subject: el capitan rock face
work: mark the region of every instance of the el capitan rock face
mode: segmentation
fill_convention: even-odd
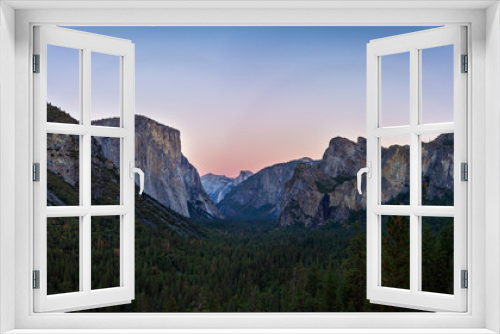
[[[55,134],[48,134],[47,139],[47,206],[56,206],[79,205],[79,149],[78,136],[71,136]],[[111,154],[119,155],[119,140],[114,138],[93,137],[91,143],[92,158],[91,163],[91,175],[92,179],[91,196],[93,205],[110,205],[119,204],[120,184],[120,171],[118,166],[104,155],[105,150]],[[159,225],[165,225],[180,236],[200,238],[201,234],[186,218],[166,207],[146,193],[141,196],[136,196],[135,206],[136,212],[135,220],[153,228]],[[48,105],[48,112],[49,120],[57,122],[63,120],[67,123],[77,123],[69,115],[58,108]]]
[[[189,205],[196,209],[210,218],[221,218],[222,216],[218,210],[208,197],[203,188],[197,171],[181,153],[180,131],[159,123],[144,116],[136,115],[135,119],[136,137],[136,166],[142,169],[145,174],[145,192],[165,206],[186,217],[190,217]],[[105,156],[119,166],[119,153],[113,146],[106,143],[107,139],[100,137],[101,144]],[[96,125],[107,126],[117,126],[119,121],[116,117],[92,122]]]
[[[239,175],[235,178],[231,178],[224,175],[217,175],[210,173],[202,176],[201,180],[203,187],[210,198],[217,205],[225,196],[232,189],[254,174],[250,171],[240,171]]]

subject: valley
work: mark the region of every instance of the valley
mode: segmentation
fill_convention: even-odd
[[[131,304],[96,310],[110,312],[333,312],[394,311],[403,310],[369,303],[365,298],[366,278],[366,230],[365,197],[356,193],[355,172],[366,164],[366,139],[360,138],[355,142],[339,137],[332,138],[321,160],[303,158],[270,166],[256,172],[242,171],[237,178],[208,174],[200,177],[196,169],[182,153],[180,132],[146,117],[136,115],[136,165],[146,173],[145,194],[136,197],[136,298]],[[78,138],[74,136],[48,135],[48,205],[76,205],[79,195]],[[78,287],[78,266],[68,266],[78,255],[78,226],[68,219],[56,218],[48,222],[48,266],[50,281],[49,294],[76,291]],[[453,205],[453,135],[442,135],[423,146],[423,200],[430,205]],[[112,138],[96,137],[92,139],[92,205],[119,204],[120,170],[119,145]],[[112,286],[117,283],[116,266],[119,251],[116,247],[119,230],[107,221],[93,228],[93,286]],[[386,203],[396,204],[408,201],[409,173],[404,167],[409,155],[409,146],[395,146],[381,148],[383,174],[382,187]],[[450,221],[444,227],[432,220],[426,230],[429,241],[424,245],[423,253],[438,255],[427,264],[430,269],[425,272],[428,291],[447,291],[449,284],[446,278],[434,279],[432,275],[442,267],[447,271],[452,268],[453,250],[450,246]],[[390,250],[410,248],[403,232],[387,235],[385,253],[384,264],[403,263],[408,254]],[[48,105],[49,120],[53,122],[74,122],[70,116],[55,106]],[[400,277],[400,267],[387,268],[386,283],[391,285],[391,277]],[[95,121],[94,125],[117,126],[118,118]],[[397,230],[403,222],[388,219],[386,231]]]

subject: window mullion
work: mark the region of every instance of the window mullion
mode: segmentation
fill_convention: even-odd
[[[90,119],[91,97],[91,50],[87,48],[82,51],[83,58],[81,67],[82,73],[81,89],[82,117],[82,125],[87,129],[86,133],[82,136],[81,163],[81,175],[80,184],[82,203],[83,207],[90,209],[91,203],[91,136],[90,129],[91,123]],[[81,227],[81,248],[82,252],[80,258],[82,271],[83,291],[87,293],[91,292],[91,216],[89,210],[81,219],[82,222]]]
[[[420,88],[419,77],[420,77],[419,54],[419,50],[413,47],[410,51],[410,126],[411,130],[410,135],[410,206],[411,210],[410,219],[410,291],[413,293],[417,292],[420,280],[420,267],[419,222],[420,218],[413,212],[413,208],[418,205],[419,185],[419,175],[420,169],[418,144],[419,136],[414,132],[419,122],[419,102],[420,98],[419,94]]]

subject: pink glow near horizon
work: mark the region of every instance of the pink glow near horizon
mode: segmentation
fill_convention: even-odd
[[[358,135],[365,131],[364,119],[359,126],[346,127],[343,121],[336,122],[337,115],[333,112],[324,123],[313,119],[288,119],[287,124],[280,127],[276,126],[277,120],[264,122],[257,117],[251,119],[245,124],[218,119],[219,125],[224,128],[224,132],[220,131],[220,127],[211,127],[206,125],[211,124],[210,116],[198,115],[199,120],[195,123],[177,125],[171,120],[175,128],[182,128],[181,134],[182,152],[197,169],[201,176],[209,173],[225,175],[231,177],[237,176],[241,170],[249,170],[254,173],[266,167],[279,163],[307,157],[317,160],[322,158],[324,152],[327,148],[331,139],[337,136],[345,137],[356,142]],[[279,118],[279,112],[274,115],[268,114],[268,118]],[[201,138],[196,133],[204,133]]]

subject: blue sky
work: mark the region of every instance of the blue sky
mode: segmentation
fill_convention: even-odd
[[[233,176],[243,169],[257,171],[269,165],[306,156],[317,159],[321,157],[331,138],[341,136],[353,139],[366,134],[366,44],[371,40],[425,29],[429,27],[70,27],[79,30],[132,40],[136,48],[136,113],[145,115],[181,131],[182,151],[202,175],[209,172]],[[451,65],[449,61],[451,46],[423,51],[423,119],[425,123],[452,121]],[[382,60],[383,125],[403,125],[408,119],[408,87],[409,69],[404,55],[394,55]],[[54,68],[53,75],[48,77],[49,101],[71,113],[78,107],[78,54],[70,56],[71,51],[49,50],[49,69]],[[109,117],[118,114],[118,63],[116,57],[96,54],[92,58],[92,119]]]

